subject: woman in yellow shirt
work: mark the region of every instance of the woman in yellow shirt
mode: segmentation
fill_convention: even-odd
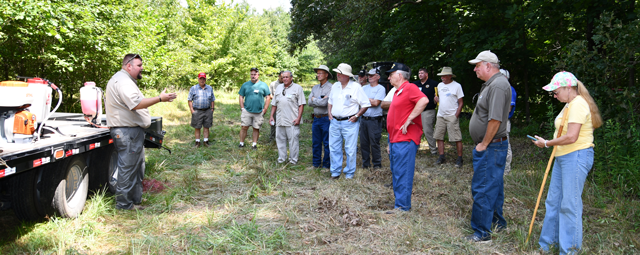
[[[549,140],[536,136],[538,140],[533,142],[540,148],[553,146],[557,146],[555,159],[546,202],[546,213],[539,241],[542,250],[548,251],[551,245],[557,246],[561,254],[577,253],[581,249],[582,239],[582,213],[583,209],[581,196],[587,175],[593,165],[594,156],[593,131],[602,125],[602,120],[597,106],[584,85],[570,72],[559,72],[553,78],[549,84],[543,87],[544,90],[553,92],[555,97],[561,102],[567,103],[555,120],[556,131],[554,135],[555,139]],[[565,112],[569,113],[564,124],[562,122],[563,129],[559,137],[558,130],[561,124]]]

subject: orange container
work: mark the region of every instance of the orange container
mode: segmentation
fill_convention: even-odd
[[[25,110],[18,112],[15,114],[14,121],[14,125],[13,132],[14,134],[18,134],[33,135],[35,131],[36,116],[30,112]]]

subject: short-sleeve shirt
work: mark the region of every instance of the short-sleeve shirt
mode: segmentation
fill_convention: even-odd
[[[392,87],[389,91],[386,96],[383,100],[383,101],[388,102],[392,102],[394,95],[396,91],[396,88],[394,87]]]
[[[285,88],[284,84],[280,84],[275,90],[274,98],[271,103],[272,105],[277,107],[276,112],[276,126],[293,126],[294,120],[298,118],[299,114],[299,105],[305,105],[306,103],[304,92],[302,87],[296,83],[292,83],[289,87]]]
[[[275,95],[275,89],[280,85],[284,83],[277,81],[279,80],[276,80],[272,82],[269,86],[270,92],[272,96]]]
[[[438,86],[438,82],[432,79],[428,78],[425,82],[426,83],[423,83],[419,80],[413,82],[427,97],[429,101],[427,105],[424,110],[431,110],[435,109],[437,105],[434,99],[435,95],[435,91]]]
[[[106,101],[105,103],[107,115],[107,126],[112,127],[138,127],[147,128],[150,126],[151,122],[150,114],[148,109],[143,109],[133,110],[144,98],[144,96],[138,87],[136,82],[127,71],[120,69],[109,81],[106,88]]]
[[[507,136],[507,129],[506,129],[510,105],[511,91],[510,84],[505,76],[498,72],[491,77],[488,81],[484,83],[480,92],[476,106],[469,125],[469,129],[472,140],[476,143],[482,142],[486,133],[489,120],[496,120],[501,122],[497,132],[492,139],[501,138]]]
[[[192,101],[193,108],[198,109],[207,109],[211,107],[211,103],[215,100],[214,92],[211,86],[205,84],[205,86],[203,89],[198,83],[190,88],[188,96],[188,101]]]
[[[464,96],[463,90],[460,84],[455,81],[450,82],[452,83],[446,84],[442,82],[438,84],[439,104],[437,115],[438,117],[454,116],[458,108],[458,99],[463,98]]]
[[[343,90],[341,82],[336,82],[332,87],[331,92],[328,103],[332,105],[332,111],[331,113],[333,117],[348,117],[354,115],[359,111],[360,107],[370,107],[371,105],[367,96],[362,89],[362,87],[357,83],[350,81]]]
[[[510,110],[508,118],[511,119],[515,111],[516,105],[517,94],[513,86],[511,86],[511,101],[510,106],[512,106],[511,110]]]
[[[566,145],[558,145],[556,152],[556,156],[561,156],[579,150],[594,147],[593,127],[590,108],[586,100],[581,96],[576,96],[571,102],[567,104],[556,118],[554,122],[556,130],[554,133],[554,138],[557,137],[558,130],[564,113],[567,109],[567,107],[570,107],[569,111],[569,115],[564,125],[562,135],[566,135],[568,130],[568,124],[573,123],[582,124],[579,132],[578,139],[574,143]]]
[[[373,87],[369,84],[364,86],[363,85],[363,90],[369,99],[380,100],[382,101],[385,97],[385,89],[383,86],[379,85]],[[379,106],[373,107],[374,106],[369,107],[365,113],[364,112],[363,116],[370,117],[375,117],[382,116],[383,112],[381,105],[377,105]]]
[[[409,83],[408,81],[399,86],[394,95],[394,97],[389,109],[387,116],[387,128],[389,135],[389,139],[391,143],[395,143],[409,141],[413,141],[416,145],[420,145],[420,140],[423,132],[422,121],[419,119],[412,121],[416,124],[410,124],[407,128],[407,133],[403,135],[400,129],[406,121],[420,99],[426,97],[415,84]]]
[[[243,84],[239,91],[239,95],[244,97],[244,107],[246,111],[253,113],[260,113],[263,111],[264,103],[264,98],[271,94],[268,85],[260,80],[256,84],[249,81]]]

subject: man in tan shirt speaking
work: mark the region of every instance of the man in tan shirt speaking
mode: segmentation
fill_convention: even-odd
[[[145,133],[144,128],[148,128],[152,122],[147,108],[159,102],[172,102],[176,97],[175,93],[166,93],[166,88],[158,97],[145,98],[136,84],[141,79],[142,65],[142,57],[137,54],[128,54],[123,57],[122,69],[112,76],[106,87],[106,109],[107,121],[118,157],[115,172],[117,172],[116,197],[116,209],[130,210],[135,209],[144,209],[140,204],[142,200],[142,183],[145,168],[144,159],[144,141]]]

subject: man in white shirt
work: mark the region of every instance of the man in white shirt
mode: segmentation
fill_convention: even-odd
[[[353,76],[351,66],[345,63],[341,63],[337,68],[332,70],[337,73],[337,81],[332,87],[328,103],[328,112],[330,122],[329,141],[331,165],[331,177],[337,180],[343,171],[346,179],[353,179],[356,168],[356,158],[357,144],[359,125],[359,117],[363,115],[371,105],[369,99],[359,84],[349,80]],[[342,169],[343,154],[342,150],[343,140],[347,159],[347,163],[346,168]]]
[[[437,87],[439,96],[434,98],[439,104],[434,135],[434,137],[437,141],[439,157],[435,164],[441,164],[445,162],[444,151],[444,134],[447,130],[449,138],[449,142],[456,142],[457,153],[458,157],[456,163],[456,167],[462,167],[462,137],[459,125],[459,118],[463,105],[463,100],[464,94],[460,84],[453,80],[455,76],[452,72],[451,67],[443,67],[442,72],[437,74],[443,80]]]

